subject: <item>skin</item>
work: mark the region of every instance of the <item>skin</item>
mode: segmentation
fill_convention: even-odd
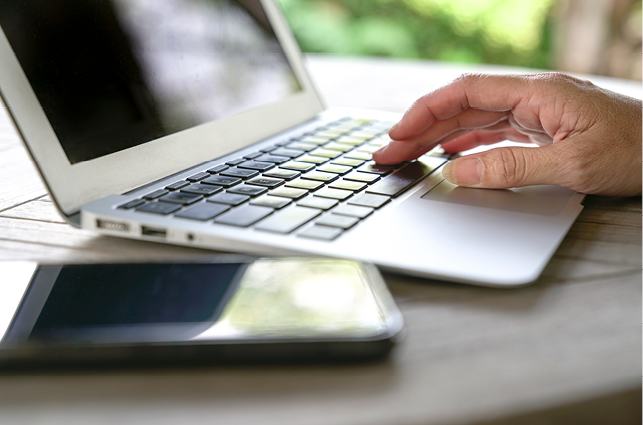
[[[445,179],[455,184],[468,187],[501,189],[542,184],[558,185],[589,194],[620,196],[641,196],[642,101],[601,89],[589,82],[559,73],[545,73],[530,75],[464,75],[447,85],[418,99],[388,134],[393,141],[373,154],[373,159],[380,164],[393,164],[414,159],[441,143],[446,152],[454,153],[507,140],[537,145],[540,147],[502,147],[462,157],[445,165],[442,172]]]

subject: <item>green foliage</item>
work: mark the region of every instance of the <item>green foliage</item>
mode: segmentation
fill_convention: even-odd
[[[550,10],[555,0],[279,0],[296,37],[305,52],[368,55],[430,59],[461,62],[504,64],[540,68],[549,68],[551,47],[549,42]]]

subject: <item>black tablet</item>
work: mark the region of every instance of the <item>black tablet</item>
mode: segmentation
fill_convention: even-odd
[[[249,259],[245,257],[207,262],[175,263],[73,264],[0,263],[2,276],[0,314],[0,331],[4,332],[0,345],[0,368],[22,365],[78,365],[108,363],[183,363],[264,361],[351,360],[382,357],[388,353],[403,327],[402,317],[376,268],[370,265],[344,260],[303,258]]]

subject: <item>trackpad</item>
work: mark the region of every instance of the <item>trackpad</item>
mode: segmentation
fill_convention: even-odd
[[[565,207],[576,192],[572,190],[556,186],[545,185],[508,189],[480,189],[460,187],[443,180],[420,198],[427,200],[445,202],[485,208],[534,214],[548,216],[557,216]]]

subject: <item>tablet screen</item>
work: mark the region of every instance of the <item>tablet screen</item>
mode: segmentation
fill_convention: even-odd
[[[322,259],[263,259],[250,263],[167,263],[44,265],[37,268],[18,307],[4,306],[8,310],[16,309],[0,347],[42,346],[66,344],[171,343],[198,341],[341,337],[376,335],[387,327],[387,317],[362,266],[351,261]],[[9,286],[21,286],[17,279],[10,279]]]

